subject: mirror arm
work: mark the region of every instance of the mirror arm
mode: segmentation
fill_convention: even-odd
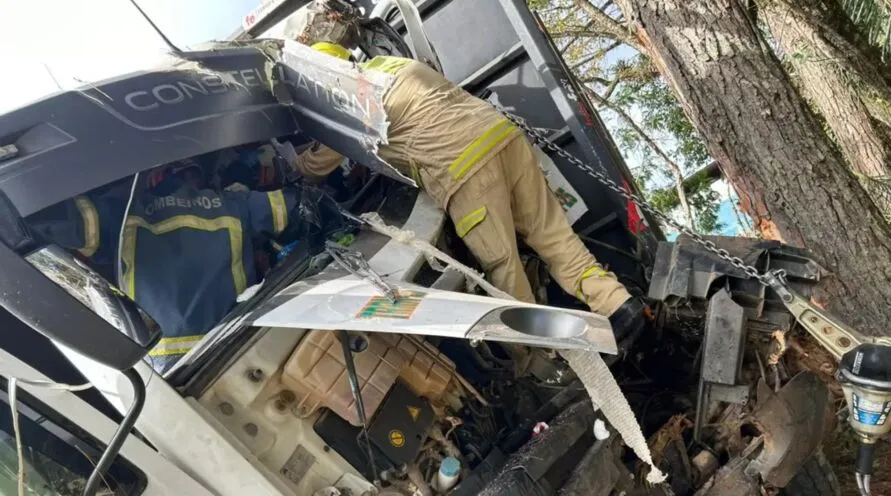
[[[83,496],[94,496],[105,473],[116,457],[142,410],[146,399],[146,389],[141,377],[133,367],[122,372],[132,385],[134,394],[132,403],[127,413],[112,437],[90,476],[83,492]]]

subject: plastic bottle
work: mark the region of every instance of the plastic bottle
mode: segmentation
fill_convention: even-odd
[[[445,493],[452,489],[457,483],[459,479],[461,468],[460,460],[450,456],[444,459],[441,463],[440,468],[437,474],[437,489],[441,492]]]

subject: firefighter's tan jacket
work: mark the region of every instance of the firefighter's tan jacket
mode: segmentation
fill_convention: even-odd
[[[515,126],[487,103],[462,90],[422,63],[404,58],[378,57],[363,65],[364,70],[378,70],[395,75],[395,81],[383,100],[390,123],[387,144],[380,148],[380,156],[403,173],[412,177],[449,213],[460,236],[496,286],[521,300],[534,302],[533,292],[521,261],[515,233],[519,233],[548,265],[553,276],[564,290],[582,300],[595,312],[609,316],[630,297],[624,286],[593,257],[572,229],[559,203],[549,189],[532,147]],[[335,169],[344,158],[326,146],[316,146],[299,156],[296,169],[311,179],[322,179]]]
[[[457,87],[431,68],[415,60],[393,57],[377,57],[360,66],[365,70],[380,71],[395,75],[395,81],[385,96],[384,103],[390,122],[388,133],[388,144],[382,146],[379,152],[381,158],[412,178],[445,209],[451,197],[478,169],[519,135],[520,131],[503,116],[488,104]],[[301,154],[296,165],[299,173],[311,178],[323,178],[335,169],[343,159],[342,155],[323,145]]]

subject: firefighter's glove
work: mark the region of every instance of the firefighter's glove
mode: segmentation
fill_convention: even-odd
[[[642,332],[652,319],[652,313],[649,308],[640,297],[633,296],[624,302],[609,318],[615,337],[617,343],[629,343],[635,340]]]

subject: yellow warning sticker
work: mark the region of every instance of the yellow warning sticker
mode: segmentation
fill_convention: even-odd
[[[405,437],[404,433],[398,430],[391,430],[389,434],[389,440],[392,446],[399,448],[403,447],[405,443]]]
[[[420,408],[412,406],[407,406],[408,410],[411,417],[414,422],[417,422],[418,418],[420,414]]]
[[[375,296],[369,299],[355,317],[359,319],[384,318],[397,319],[410,319],[425,295],[425,293],[416,291],[400,291],[398,300],[394,303],[387,298],[382,296]]]

